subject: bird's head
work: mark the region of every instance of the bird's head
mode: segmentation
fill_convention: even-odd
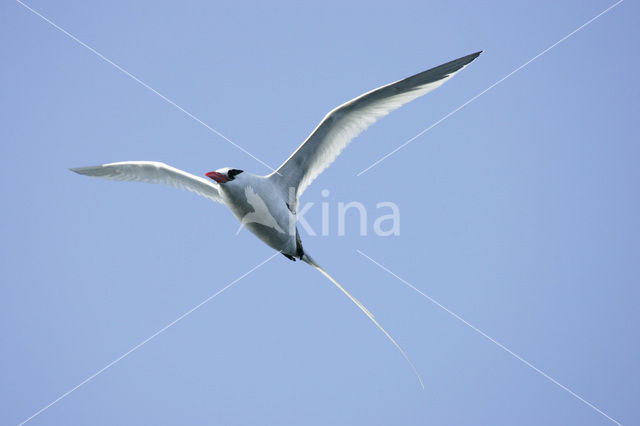
[[[213,171],[206,173],[206,176],[212,179],[218,183],[218,184],[222,184],[231,181],[235,180],[236,177],[244,171],[227,167],[226,167],[218,170],[217,171]]]

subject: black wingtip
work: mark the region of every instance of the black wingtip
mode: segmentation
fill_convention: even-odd
[[[461,68],[467,65],[476,59],[484,51],[477,51],[479,52],[472,53],[442,65],[441,67],[446,68],[451,68],[451,71],[454,72],[458,71]],[[435,69],[440,68],[439,66]]]
[[[481,50],[474,53],[467,55],[466,59],[467,58],[471,60],[471,61],[478,57],[479,56],[483,53],[483,50]]]

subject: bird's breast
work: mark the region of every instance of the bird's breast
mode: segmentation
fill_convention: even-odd
[[[242,225],[271,247],[284,253],[295,253],[296,218],[289,210],[285,201],[280,198],[275,190],[264,185],[259,184],[233,185],[224,185],[222,195],[225,202]]]

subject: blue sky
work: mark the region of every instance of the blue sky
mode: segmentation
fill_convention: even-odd
[[[262,2],[33,2],[29,5],[270,165],[280,165],[330,109],[366,91],[481,49],[486,53],[441,88],[391,114],[362,134],[305,193],[302,202],[316,202],[306,218],[320,228],[320,202],[328,202],[334,226],[338,202],[359,201],[369,208],[371,231],[377,202],[393,201],[402,211],[399,237],[360,236],[356,220],[344,236],[302,236],[306,249],[372,311],[409,354],[426,383],[423,391],[402,356],[362,313],[315,270],[280,255],[33,419],[29,424],[225,424],[362,424],[381,425],[564,424],[615,424],[356,252],[362,251],[620,423],[638,424],[637,396],[640,392],[638,298],[639,180],[637,130],[639,104],[637,4],[627,0],[359,178],[356,174],[614,3],[602,1],[538,2]],[[199,175],[226,165],[262,174],[269,170],[15,2],[0,4],[1,66],[0,187],[2,203],[0,258],[1,424],[18,424],[273,254],[247,231],[236,236],[237,221],[225,207],[171,188],[96,180],[74,175],[67,168],[126,160],[158,160]]]

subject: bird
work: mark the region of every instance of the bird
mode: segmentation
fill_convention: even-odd
[[[241,223],[263,242],[292,261],[301,260],[316,269],[349,298],[385,335],[399,351],[411,367],[424,389],[424,383],[416,367],[403,349],[375,318],[373,314],[312,258],[303,247],[296,225],[296,214],[300,197],[309,186],[337,157],[349,143],[372,124],[389,113],[437,88],[475,60],[483,51],[478,51],[414,75],[380,87],[365,93],[331,110],[290,157],[268,176],[257,175],[235,168],[225,167],[204,174],[209,180],[156,161],[132,161],[118,162],[89,167],[73,168],[69,170],[82,175],[121,181],[137,181],[167,185],[190,191],[227,206]]]

